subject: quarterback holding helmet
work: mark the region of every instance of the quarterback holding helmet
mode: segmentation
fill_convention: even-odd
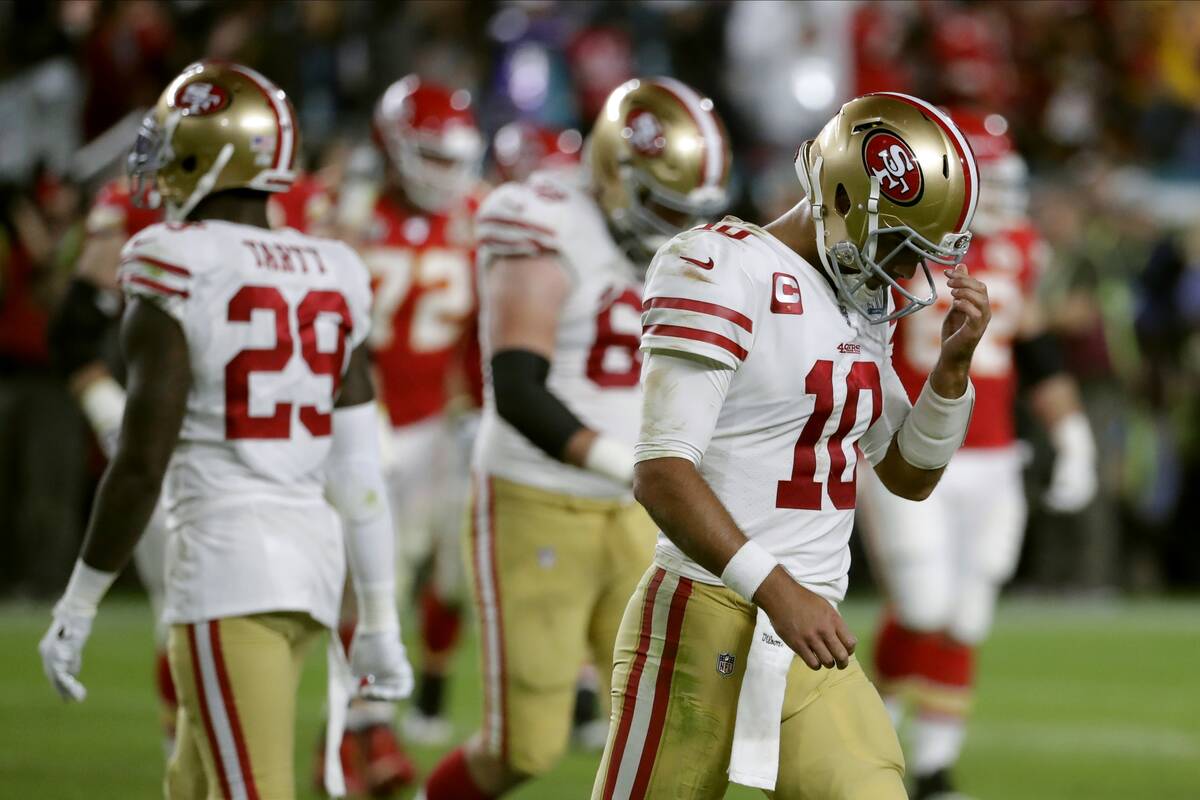
[[[710,101],[675,79],[630,80],[610,94],[585,146],[584,176],[559,171],[534,173],[526,182],[501,185],[486,198],[477,217],[482,344],[486,383],[484,417],[476,444],[470,551],[482,636],[484,711],[482,732],[438,764],[425,789],[429,800],[491,798],[551,769],[567,747],[577,672],[589,654],[604,684],[611,672],[613,645],[622,610],[651,557],[654,528],[631,494],[633,454],[641,408],[639,334],[641,268],[660,243],[725,206],[731,149]]]
[[[324,628],[335,627],[347,553],[363,618],[352,647],[350,667],[364,694],[396,700],[411,691],[412,676],[401,645],[394,596],[394,545],[377,452],[378,435],[364,343],[369,327],[370,288],[366,268],[351,250],[339,242],[268,228],[267,196],[291,187],[299,134],[292,106],[281,89],[250,68],[224,62],[196,62],[171,82],[146,120],[129,164],[135,196],[165,206],[168,222],[148,226],[124,246],[119,277],[128,302],[121,329],[129,379],[118,443],[99,489],[80,558],[39,648],[48,679],[65,698],[82,701],[81,658],[98,604],[126,562],[151,516],[165,479],[168,534],[164,622],[169,625],[168,654],[179,703],[176,742],[165,783],[168,798],[292,797],[295,694],[304,654]],[[344,537],[326,493],[343,514]]]
[[[989,632],[999,589],[1015,570],[1025,525],[1025,489],[1015,433],[1014,403],[1019,375],[1028,388],[1031,409],[1050,434],[1056,457],[1045,504],[1061,513],[1082,510],[1096,489],[1095,447],[1074,380],[1062,371],[1061,360],[1034,296],[1047,248],[1026,214],[1025,166],[1007,135],[1005,118],[963,110],[950,113],[972,146],[979,163],[981,198],[971,227],[976,237],[966,261],[971,273],[987,282],[993,311],[991,323],[975,353],[970,372],[978,391],[978,402],[961,450],[930,497],[918,504],[892,494],[868,473],[861,486],[862,515],[873,567],[887,591],[890,609],[882,621],[874,654],[879,687],[897,723],[910,700],[914,713],[909,728],[909,765],[918,799],[950,796],[950,771],[962,748],[974,674],[974,651]],[[901,321],[894,335],[894,363],[909,396],[915,399],[938,357],[938,319],[924,313]],[[935,275],[940,290],[946,281]]]
[[[635,494],[662,529],[653,562],[627,607],[615,650],[613,723],[592,798],[676,798],[681,785],[692,798],[722,798],[730,781],[767,790],[779,798],[897,800],[905,797],[901,749],[884,706],[853,655],[856,641],[835,609],[846,589],[858,459],[870,461],[888,490],[916,500],[930,493],[965,433],[974,397],[967,370],[990,315],[986,288],[962,269],[979,183],[971,148],[951,121],[931,105],[906,95],[883,93],[854,98],[797,155],[796,170],[808,197],[765,228],[730,218],[683,233],[659,250],[647,273],[641,346],[646,355],[641,433],[636,449]],[[935,300],[929,261],[945,271],[953,305],[942,321],[940,359],[913,405],[891,366],[891,321],[920,311]],[[923,287],[892,293],[919,269]]]

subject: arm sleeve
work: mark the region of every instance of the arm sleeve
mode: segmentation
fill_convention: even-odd
[[[881,387],[883,398],[881,415],[860,439],[859,446],[864,456],[872,466],[877,465],[886,455],[892,440],[909,415],[912,407],[906,390],[893,366],[891,356],[891,343],[888,347],[888,356],[881,372]]]
[[[187,302],[194,292],[196,279],[193,253],[189,249],[187,230],[171,230],[165,225],[155,225],[147,229],[128,242],[122,250],[118,278],[124,293],[131,298],[139,297],[149,300],[181,324],[185,322]],[[188,254],[188,263],[184,263],[184,254]]]
[[[343,520],[349,565],[360,607],[372,604],[372,597],[380,598],[378,610],[364,609],[360,612],[387,616],[395,584],[395,541],[380,458],[380,436],[378,416],[374,403],[365,403],[334,410],[332,444],[327,463],[326,491],[329,501],[339,512]]]
[[[650,352],[642,368],[643,394],[643,411],[641,432],[635,450],[635,462],[667,457],[680,457],[699,465],[711,439],[734,372],[688,356]]]
[[[643,350],[703,358],[731,370],[738,368],[748,354],[753,342],[757,305],[754,283],[740,265],[740,245],[720,235],[701,231],[690,231],[676,237],[659,251],[649,267],[644,295],[641,346]]]
[[[545,385],[551,364],[545,357],[527,350],[510,349],[495,353],[491,362],[493,389],[498,414],[524,437],[552,458],[561,461],[568,439],[585,425]]]

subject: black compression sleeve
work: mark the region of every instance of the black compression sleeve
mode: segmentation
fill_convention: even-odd
[[[1023,385],[1032,386],[1063,371],[1064,367],[1060,343],[1054,335],[1048,332],[1044,332],[1029,339],[1014,341],[1013,352],[1017,371]]]
[[[566,444],[572,435],[585,426],[545,385],[550,366],[548,360],[542,356],[527,350],[513,349],[497,352],[491,359],[492,382],[498,414],[538,448],[557,460],[562,460]]]
[[[106,311],[107,305],[113,305],[113,311],[119,308],[119,303],[106,304],[101,290],[90,281],[77,277],[72,279],[62,300],[51,322],[48,337],[55,364],[63,374],[69,375],[85,365],[103,359],[102,349],[106,333],[117,320],[116,314]]]

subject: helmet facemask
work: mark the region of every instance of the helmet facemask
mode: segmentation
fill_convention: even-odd
[[[164,193],[159,186],[158,173],[174,163],[177,157],[173,147],[174,133],[179,123],[187,114],[183,111],[175,110],[167,113],[165,124],[160,127],[154,111],[150,112],[143,120],[134,146],[127,159],[127,172],[131,185],[131,198],[136,206],[153,209],[165,205],[167,220],[175,222],[184,221],[198,203],[211,193],[222,172],[235,153],[234,145],[228,142],[223,145],[212,165],[197,181],[192,192],[180,201],[169,193]]]
[[[481,173],[480,153],[482,145],[477,132],[464,128],[454,128],[447,132],[438,143],[416,141],[418,134],[407,136],[391,134],[384,135],[386,153],[401,180],[405,194],[416,206],[429,213],[444,213],[470,193]]]
[[[872,176],[866,205],[867,230],[862,247],[847,239],[827,245],[826,217],[831,212],[824,202],[821,179],[823,157],[814,158],[810,173],[807,166],[810,143],[800,149],[795,163],[796,171],[812,207],[820,261],[840,300],[874,325],[900,319],[933,304],[938,296],[928,261],[951,268],[963,261],[970,243],[971,233],[948,233],[936,244],[896,217],[890,217],[893,222],[881,226],[880,203],[880,178]],[[919,295],[905,286],[887,270],[889,263],[906,250],[915,254],[928,291]],[[906,303],[887,314],[889,292],[895,297],[903,298]],[[886,254],[880,254],[880,238],[889,247]]]
[[[627,253],[637,263],[648,263],[655,253],[674,236],[720,213],[728,205],[728,196],[724,187],[700,187],[686,196],[654,184],[629,163],[622,163],[618,169],[627,200],[626,207],[613,209],[610,213],[612,223],[619,233]]]

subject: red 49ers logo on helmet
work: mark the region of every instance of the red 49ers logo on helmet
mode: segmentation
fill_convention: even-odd
[[[863,162],[869,176],[878,178],[882,195],[898,205],[909,206],[919,201],[923,193],[923,179],[918,162],[911,148],[898,134],[880,128],[868,134],[864,141],[862,152]]]
[[[188,116],[201,116],[215,113],[222,110],[230,104],[230,95],[225,89],[216,84],[204,81],[195,81],[182,86],[177,92],[174,99],[174,105],[186,112]]]
[[[633,109],[628,114],[625,121],[626,126],[622,132],[622,136],[627,139],[634,150],[641,155],[651,157],[660,155],[665,148],[666,141],[661,124],[653,113],[645,109]]]

